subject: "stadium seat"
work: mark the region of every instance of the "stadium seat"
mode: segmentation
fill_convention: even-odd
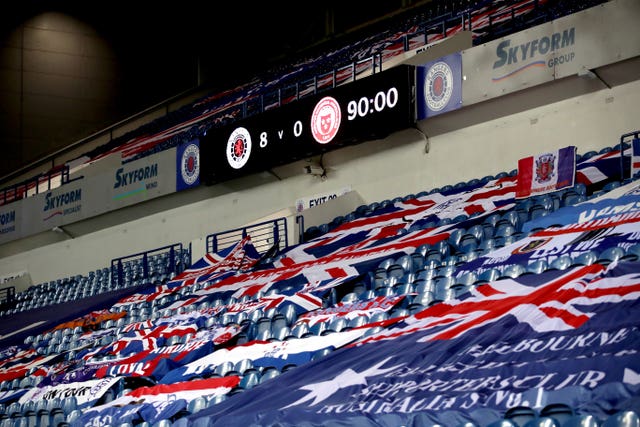
[[[478,275],[478,280],[477,278],[476,285],[478,285],[484,283],[491,282],[497,280],[500,275],[501,275],[501,271],[499,269],[495,268],[491,268],[486,270],[485,270]]]
[[[555,419],[551,417],[545,416],[540,416],[530,420],[525,423],[522,427],[561,427],[561,424]]]
[[[574,415],[565,421],[562,425],[562,427],[600,427],[600,422],[597,418],[592,415],[588,414],[577,414],[579,415]]]
[[[510,420],[506,419],[498,419],[500,420],[493,421],[486,425],[486,427],[519,427],[518,424],[517,424]]]
[[[607,417],[602,424],[602,427],[640,427],[640,417],[637,411],[631,410],[624,410],[616,413]]]
[[[526,271],[524,266],[523,266],[519,264],[510,264],[503,268],[503,269],[500,276],[499,275],[499,279],[510,278],[511,278],[515,279]]]
[[[573,259],[568,255],[561,255],[550,263],[547,269],[548,270],[565,270],[570,267],[573,263]]]
[[[259,384],[260,380],[260,376],[258,372],[256,371],[251,371],[244,375],[243,376],[238,386],[239,387],[245,390],[251,389],[252,388]]]
[[[279,375],[280,375],[280,371],[277,368],[273,367],[267,367],[262,370],[259,381],[260,385],[261,384]]]
[[[550,403],[541,408],[539,414],[542,417],[550,417],[556,420],[561,427],[564,423],[574,415],[574,411],[572,407],[567,404],[563,403]]]
[[[625,250],[618,246],[614,246],[606,249],[599,254],[597,261],[600,264],[607,265],[611,263],[616,262],[625,256]]]
[[[628,248],[625,252],[623,259],[627,261],[636,261],[640,260],[640,244],[636,243]]]
[[[573,258],[573,262],[572,266],[583,266],[590,265],[596,262],[598,258],[597,252],[590,250],[579,255]]]
[[[523,405],[519,405],[510,408],[505,411],[503,418],[510,421],[514,422],[517,426],[522,427],[527,423],[538,418],[538,412],[532,407]]]
[[[546,260],[547,259],[541,258],[533,261],[529,262],[525,268],[525,270],[524,274],[539,274],[543,272],[548,268],[548,264]]]

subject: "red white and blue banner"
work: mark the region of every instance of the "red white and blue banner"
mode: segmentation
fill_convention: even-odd
[[[236,427],[251,425],[355,425],[371,427],[382,425],[460,425],[466,421],[482,425],[501,419],[506,409],[521,404],[539,408],[551,402],[567,402],[579,413],[588,413],[601,419],[623,408],[638,408],[633,399],[639,391],[640,359],[637,354],[640,338],[636,313],[640,306],[640,265],[633,264],[609,269],[596,265],[565,271],[557,271],[496,282],[477,288],[476,293],[463,300],[436,304],[379,334],[372,335],[271,380],[269,387],[257,387],[188,417],[190,421],[207,417],[210,426]],[[594,399],[604,403],[596,406]]]
[[[561,149],[520,159],[518,163],[518,177],[516,191],[516,198],[524,198],[541,194],[550,193],[574,185],[576,173],[576,146],[569,146]]]
[[[77,419],[71,423],[71,427],[100,426],[115,425],[126,422],[138,424],[144,422],[152,424],[164,419],[168,419],[187,408],[189,402],[198,397],[211,398],[226,394],[239,384],[240,378],[236,376],[228,376],[223,378],[200,379],[168,385],[159,385],[148,387],[140,387],[108,403],[88,409]]]
[[[420,120],[438,115],[462,107],[462,55],[459,53],[454,53],[416,67],[416,80],[418,89],[417,104],[417,119]]]

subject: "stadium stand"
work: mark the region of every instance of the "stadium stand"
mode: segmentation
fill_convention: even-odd
[[[531,427],[536,426],[638,426],[640,412],[637,308],[639,292],[638,174],[633,174],[635,142],[615,144],[574,156],[571,185],[519,198],[524,171],[507,169],[430,188],[407,189],[404,193],[336,210],[317,224],[298,229],[299,240],[291,245],[279,218],[202,236],[205,255],[196,258],[191,247],[175,244],[118,256],[102,268],[33,285],[4,301],[0,331],[0,426],[73,427],[96,425],[117,427],[350,425],[363,426]],[[454,32],[461,17],[482,22],[474,36],[479,44],[524,28],[556,18],[560,3],[539,1],[542,12],[529,2],[503,4],[499,2],[474,2],[434,2],[425,17],[412,17],[428,39],[435,21],[444,26],[431,41]],[[112,150],[132,161],[180,143],[183,125],[189,126],[187,141],[204,128],[191,114],[184,112],[174,123],[178,137],[168,136],[158,146],[112,144],[86,156],[91,162]],[[404,47],[383,38],[361,42],[390,61]],[[171,123],[155,124],[135,135],[165,133]],[[271,229],[262,237],[255,224]]]

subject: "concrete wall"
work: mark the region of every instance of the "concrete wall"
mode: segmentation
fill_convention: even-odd
[[[616,145],[621,135],[639,128],[637,107],[640,103],[640,81],[635,81],[497,118],[427,138],[415,128],[402,131],[384,140],[370,142],[324,154],[323,162],[328,171],[326,180],[303,173],[304,161],[256,175],[214,186],[201,188],[153,201],[138,207],[136,214],[118,211],[77,227],[83,231],[75,238],[48,242],[32,249],[20,250],[19,242],[9,251],[6,247],[0,254],[0,276],[10,275],[15,272],[28,271],[34,284],[78,274],[86,274],[90,271],[110,265],[110,259],[174,243],[193,244],[197,253],[202,251],[205,235],[238,227],[276,214],[294,217],[296,199],[349,186],[367,203],[378,201],[515,169],[519,158],[568,145],[576,145],[579,153]],[[429,124],[420,123],[421,129],[429,135]]]

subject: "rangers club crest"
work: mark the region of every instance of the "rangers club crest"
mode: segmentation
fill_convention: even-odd
[[[243,127],[237,127],[229,137],[226,150],[228,163],[233,169],[241,169],[247,162],[251,153],[252,144],[250,135],[247,129]]]
[[[445,62],[437,62],[429,69],[425,77],[424,94],[425,101],[428,107],[433,111],[439,111],[446,107],[450,100],[453,92],[453,73],[449,65]]]
[[[537,183],[545,183],[551,181],[555,176],[555,163],[556,157],[553,153],[549,153],[540,156],[536,159],[535,166],[535,179]]]
[[[332,97],[327,96],[321,99],[316,105],[313,111],[311,119],[311,131],[314,138],[319,144],[326,144],[333,140],[339,129],[341,122],[341,111],[339,103]]]
[[[183,151],[181,159],[181,175],[185,184],[192,185],[198,180],[200,168],[199,163],[199,147],[195,144],[189,144]]]

